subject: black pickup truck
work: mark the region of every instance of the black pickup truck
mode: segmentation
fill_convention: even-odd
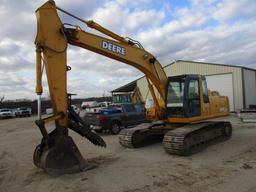
[[[134,126],[141,123],[147,122],[146,118],[146,114],[144,106],[139,104],[115,104],[113,105],[112,105],[107,108],[101,110],[100,109],[98,113],[88,113],[82,117],[86,124],[89,124],[91,128],[97,132],[101,132],[104,130],[108,130],[113,134],[118,134],[122,128],[126,128],[132,126]]]

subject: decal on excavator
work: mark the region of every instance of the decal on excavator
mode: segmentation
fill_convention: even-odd
[[[110,43],[111,42],[102,41],[102,48],[105,49],[109,50],[110,51],[118,54],[125,55],[126,51],[126,49],[117,45]]]

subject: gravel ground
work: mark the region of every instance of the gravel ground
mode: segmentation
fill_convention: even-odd
[[[231,121],[233,126],[233,136],[231,140],[210,147],[199,153],[189,157],[184,157],[172,156],[165,153],[160,143],[138,149],[125,149],[120,146],[118,142],[118,136],[102,134],[103,139],[107,142],[107,149],[96,147],[75,133],[71,132],[72,136],[84,157],[99,166],[95,169],[85,172],[69,175],[54,177],[48,175],[32,164],[32,157],[35,146],[40,142],[41,136],[39,130],[34,124],[35,117],[10,119],[0,121],[0,192],[14,192],[18,191],[49,192],[53,191],[72,192],[102,192],[172,192],[170,191],[181,192],[185,191],[192,192],[199,192],[203,191],[218,192],[256,192],[256,123],[243,124],[233,115],[230,116],[222,119]]]

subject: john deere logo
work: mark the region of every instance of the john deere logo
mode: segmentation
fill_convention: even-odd
[[[126,49],[120,46],[104,41],[102,41],[102,48],[105,49],[109,50],[110,51],[121,55],[125,55],[126,51]]]

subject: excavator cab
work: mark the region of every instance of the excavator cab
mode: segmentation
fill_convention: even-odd
[[[207,90],[206,82],[204,77],[200,75],[196,75],[186,74],[187,75],[183,75],[171,77],[168,78],[166,101],[166,103],[167,117],[171,118],[172,117],[187,117],[185,118],[200,116],[201,114],[201,100],[203,99],[209,102],[208,96],[201,98],[200,91],[200,90],[202,86],[202,82],[205,82],[203,88]]]
[[[169,122],[174,123],[190,123],[202,120],[216,117],[221,116],[228,115],[229,111],[229,107],[228,98],[225,96],[220,96],[220,95],[208,90],[206,81],[205,77],[201,75],[188,74],[178,76],[168,77],[168,81],[166,90],[166,116]]]

